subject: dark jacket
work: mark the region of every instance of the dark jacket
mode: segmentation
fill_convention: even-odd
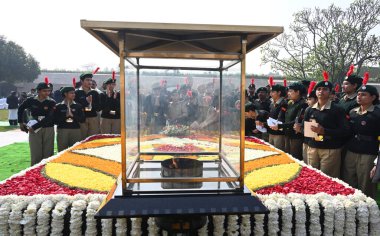
[[[304,121],[312,121],[313,119],[320,125],[324,128],[325,132],[322,141],[317,141],[314,139],[309,139],[308,145],[313,148],[326,149],[334,149],[341,148],[344,144],[344,137],[348,136],[350,132],[349,124],[343,109],[336,104],[329,101],[321,111],[317,103],[312,107],[306,111]]]
[[[114,94],[113,92],[109,98],[106,92],[102,92],[100,95],[101,112],[102,110],[101,116],[102,118],[113,119],[120,119],[120,94],[118,91],[116,95],[116,99],[114,98]]]
[[[71,104],[70,107],[72,115],[73,122],[67,122],[67,118],[66,114],[68,109],[66,104],[62,103],[61,103],[56,106],[56,108],[54,114],[54,122],[57,126],[58,129],[79,129],[80,127],[80,123],[82,123],[85,121],[85,117],[84,113],[83,108],[80,104],[76,103]]]
[[[286,99],[282,98],[282,99],[277,101],[276,103],[272,102],[270,105],[270,109],[269,116],[270,117],[276,120],[283,122],[285,121],[285,113],[287,109],[287,103]],[[269,134],[276,135],[284,135],[284,131],[278,130],[273,130],[266,126],[267,129]]]
[[[29,120],[25,120],[25,113],[28,109],[29,110],[32,117],[31,118],[37,121],[39,122],[33,126],[32,128],[35,130],[40,128],[49,127],[53,127],[54,125],[54,112],[56,104],[54,100],[49,97],[43,101],[38,101],[37,96],[35,97],[31,97],[26,100],[19,106],[18,111],[18,123],[27,123],[28,121]]]
[[[344,110],[347,115],[349,114],[351,110],[359,106],[359,105],[356,100],[357,94],[353,94],[355,95],[349,97],[346,95],[342,97],[339,101],[338,105]]]
[[[293,127],[296,122],[302,122],[303,115],[302,112],[306,109],[308,105],[306,104],[305,100],[302,98],[295,102],[289,101],[288,104],[287,109],[285,113],[285,122],[282,124],[278,125],[279,129],[283,129],[285,135],[291,138],[297,139],[301,139],[303,138],[303,134],[302,133],[298,133],[296,134]]]
[[[352,152],[362,154],[377,155],[379,149],[379,145],[378,136],[380,136],[380,108],[373,106],[368,109],[364,114],[362,114],[359,107],[351,110],[350,115],[350,125],[352,133],[350,140],[348,142],[347,149]]]
[[[6,103],[8,104],[8,109],[17,109],[19,104],[18,105],[18,100],[17,96],[13,95],[9,95],[6,99]]]
[[[75,102],[80,104],[83,108],[84,109],[89,106],[89,104],[86,99],[88,96],[92,95],[92,102],[91,107],[92,107],[91,111],[86,111],[85,109],[85,117],[96,117],[97,115],[97,113],[100,109],[100,101],[98,92],[95,90],[91,90],[87,93],[81,88],[80,88],[75,91],[76,96],[75,97]]]
[[[258,110],[264,110],[269,112],[270,111],[270,107],[271,103],[270,99],[267,99],[263,101],[259,100],[261,99],[256,99],[254,102],[255,105]]]

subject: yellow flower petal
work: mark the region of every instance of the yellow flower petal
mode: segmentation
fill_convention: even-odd
[[[80,167],[68,164],[56,163],[47,163],[45,167],[45,174],[50,178],[68,186],[77,188],[94,190],[97,191],[109,191],[116,180],[115,178],[104,174],[99,172],[94,171],[84,167]]]
[[[298,174],[302,167],[297,163],[292,163],[286,164],[262,168],[251,172],[245,178],[245,183],[248,188],[254,191],[266,187],[288,182],[298,176]]]

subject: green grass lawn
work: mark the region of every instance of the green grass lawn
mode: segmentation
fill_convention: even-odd
[[[9,145],[2,147],[0,147],[0,180],[1,180],[5,179],[18,172],[30,166],[30,157],[29,144],[25,142],[21,143],[17,143]]]
[[[18,129],[18,126],[0,126],[0,132],[4,132],[12,130]]]
[[[21,142],[1,147],[0,148],[0,181],[5,179],[20,171],[30,167],[30,155],[29,144],[26,142]],[[55,154],[57,153],[56,144],[54,152]]]
[[[8,110],[6,109],[1,109],[0,112],[0,121],[8,121]]]

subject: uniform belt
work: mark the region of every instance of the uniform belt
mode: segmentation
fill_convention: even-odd
[[[363,135],[357,134],[353,137],[357,140],[360,141],[377,141],[378,138],[375,136]]]

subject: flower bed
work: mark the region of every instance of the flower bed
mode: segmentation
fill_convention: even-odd
[[[117,177],[120,169],[120,138],[112,135],[92,136],[83,142],[46,160],[0,183],[0,235],[38,234],[43,235],[66,235],[70,232],[74,235],[95,235],[99,232],[103,235],[124,235],[128,232],[132,235],[148,234],[156,235],[161,233],[155,224],[153,218],[140,219],[95,220],[93,216]],[[206,235],[211,232],[218,236],[225,232],[229,235],[265,235],[276,235],[279,231],[283,235],[352,235],[380,235],[380,220],[379,209],[375,201],[337,179],[333,179],[293,158],[287,154],[258,139],[247,138],[246,145],[245,181],[247,186],[260,198],[270,211],[269,215],[241,216],[209,216],[207,225],[199,231],[199,235]],[[144,137],[146,147],[156,150],[164,150],[168,148],[176,150],[207,150],[213,147],[213,139],[203,136],[196,141],[186,138],[185,144],[180,144],[175,140],[186,137],[171,137],[166,140],[160,135],[152,137]],[[209,160],[216,157],[209,156],[191,157],[200,160]],[[171,158],[171,156],[156,156],[153,160]],[[235,145],[233,141],[227,143],[229,145]]]

